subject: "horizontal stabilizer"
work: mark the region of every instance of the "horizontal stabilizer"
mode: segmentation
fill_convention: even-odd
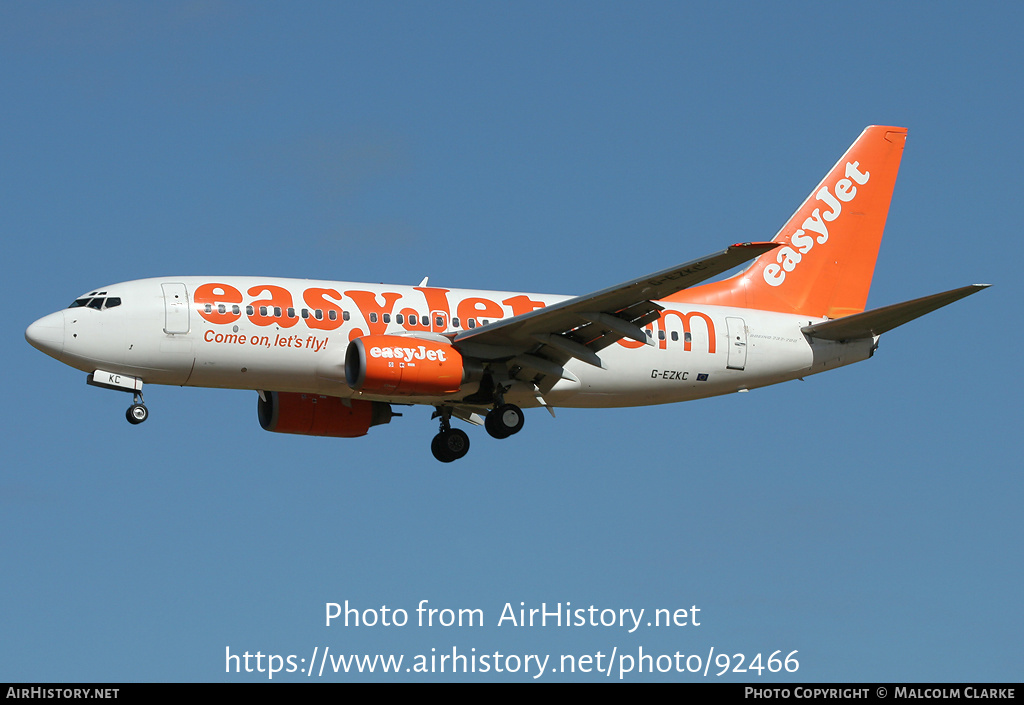
[[[833,340],[851,340],[876,336],[988,287],[988,284],[976,284],[860,313],[803,327],[802,331],[806,334],[820,339]]]

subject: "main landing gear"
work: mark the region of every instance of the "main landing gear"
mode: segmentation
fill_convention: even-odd
[[[446,463],[455,461],[465,456],[469,449],[470,443],[468,435],[460,429],[450,427],[451,409],[439,407],[434,417],[440,417],[440,430],[431,443],[431,451],[436,459]],[[487,413],[484,424],[488,434],[497,439],[504,439],[520,431],[524,424],[524,415],[522,409],[513,404],[499,403]]]
[[[468,435],[459,428],[451,428],[450,423],[451,409],[439,409],[440,419],[440,431],[433,439],[431,443],[431,451],[436,459],[444,463],[452,462],[465,456],[469,449],[470,443]]]
[[[504,439],[520,431],[524,424],[524,415],[522,410],[514,404],[499,404],[486,415],[484,424],[488,434],[497,439]]]
[[[148,418],[149,414],[148,409],[143,401],[141,393],[134,394],[134,403],[126,410],[126,417],[129,423],[136,425],[140,424]]]
[[[514,404],[506,403],[503,395],[510,387],[498,384],[495,390],[495,405],[486,415],[484,424],[488,434],[497,439],[505,439],[519,432],[524,424],[524,415],[522,409]]]

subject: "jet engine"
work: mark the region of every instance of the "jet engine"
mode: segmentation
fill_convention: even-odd
[[[358,400],[346,400],[336,397],[313,394],[282,392],[265,392],[258,401],[258,417],[263,430],[280,433],[352,438],[365,435],[371,426],[389,423],[393,414],[389,403]]]
[[[447,342],[399,336],[379,335],[359,338],[350,342],[346,355],[346,381],[353,390],[374,394],[405,396],[429,396],[457,393],[468,376],[462,355]]]

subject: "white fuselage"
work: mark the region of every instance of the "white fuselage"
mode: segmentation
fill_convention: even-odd
[[[34,323],[27,333],[33,343],[58,360],[86,372],[101,370],[130,376],[151,384],[299,392],[407,403],[455,403],[475,389],[464,389],[443,399],[368,395],[353,391],[345,380],[345,353],[350,340],[369,334],[432,337],[470,329],[562,301],[566,296],[256,277],[168,277],[133,281],[109,286],[82,297],[83,304],[54,313]],[[620,407],[677,402],[751,389],[808,375],[871,357],[876,338],[840,343],[808,338],[800,328],[822,320],[760,310],[660,302],[666,307],[660,318],[644,328],[653,346],[625,338],[599,351],[603,369],[574,358],[563,365],[567,374],[542,394],[550,407]],[[535,388],[522,384],[507,391],[508,400],[525,407],[539,405]]]

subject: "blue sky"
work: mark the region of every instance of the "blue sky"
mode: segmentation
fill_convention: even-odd
[[[333,654],[551,654],[745,654],[798,651],[799,672],[725,675],[755,681],[1021,681],[1022,485],[1019,440],[1020,255],[1022,8],[1014,3],[857,3],[844,7],[805,3],[43,3],[0,5],[0,207],[10,326],[2,342],[7,371],[0,523],[0,681],[261,681],[267,674],[225,674],[225,649],[310,658],[315,647]],[[471,429],[473,448],[464,461],[441,466],[427,450],[436,426],[423,407],[355,441],[282,436],[260,430],[253,392],[150,387],[150,421],[136,428],[124,423],[124,396],[85,386],[83,375],[33,350],[22,338],[26,325],[95,287],[129,279],[178,274],[248,274],[399,283],[582,294],[747,240],[769,239],[857,135],[870,123],[911,129],[868,305],[880,306],[979,281],[993,288],[885,335],[873,360],[822,375],[741,395],[663,407],[528,414],[524,432],[501,443]],[[503,606],[522,603],[617,609],[700,608],[700,627],[498,627]],[[324,626],[325,603],[347,601],[361,608],[405,608],[412,618],[405,628]],[[437,608],[480,608],[484,627],[414,627],[420,599]],[[532,680],[531,672],[324,677],[320,680]],[[629,674],[625,680],[717,680],[694,674]],[[546,673],[542,679],[618,680],[614,675]],[[318,680],[280,672],[274,680]]]

